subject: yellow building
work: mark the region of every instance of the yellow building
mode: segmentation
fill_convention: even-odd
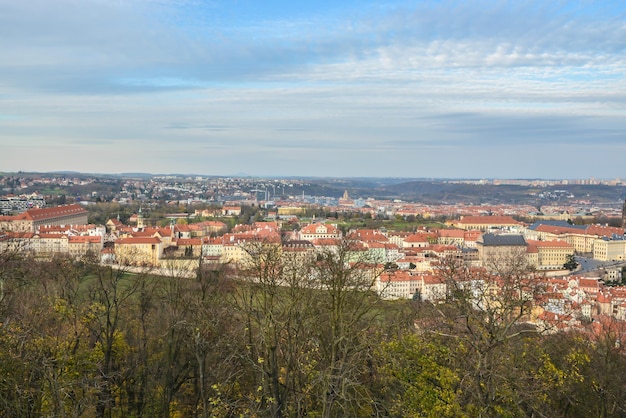
[[[593,245],[593,259],[601,261],[617,261],[626,259],[626,240],[595,239]]]
[[[279,216],[284,215],[300,215],[305,214],[306,210],[306,208],[302,207],[288,206],[284,206],[282,207],[278,207],[277,210]]]
[[[89,254],[99,255],[103,247],[103,238],[100,236],[68,236],[68,247],[69,255],[73,257],[80,257]]]
[[[567,262],[569,256],[574,255],[575,250],[574,246],[565,241],[560,240],[544,241],[538,241],[528,240],[528,251],[529,255],[536,254],[534,266],[539,269],[552,269],[554,270],[563,269],[563,265]]]
[[[624,229],[595,224],[584,226],[545,224],[540,224],[531,229],[533,235],[536,239],[544,241],[559,240],[565,241],[572,245],[577,253],[587,254],[590,253],[598,254],[599,259],[609,259],[618,255],[620,244],[605,244],[604,241],[611,241],[613,237],[620,237],[624,235]],[[595,248],[596,242],[600,247],[597,251]],[[609,250],[609,246],[615,247],[615,250]],[[613,256],[608,254],[613,252]]]
[[[496,229],[518,228],[524,225],[523,223],[517,221],[509,216],[465,216],[457,221],[446,222],[457,228],[468,230],[479,230],[485,232]]]
[[[131,237],[127,238],[121,238],[115,241],[115,256],[116,260],[119,264],[128,265],[157,266],[162,255],[163,248],[161,240],[155,237]]]
[[[55,255],[68,254],[69,252],[68,236],[64,234],[35,234],[31,239],[31,247],[36,255],[46,257]]]
[[[19,232],[23,232],[37,233],[39,226],[47,225],[86,225],[88,222],[88,211],[78,204],[66,205],[49,208],[41,208],[31,209],[18,215],[12,216],[0,216],[0,230]]]

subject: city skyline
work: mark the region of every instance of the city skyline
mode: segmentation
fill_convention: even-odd
[[[4,56],[0,71],[0,171],[76,171],[88,173],[140,172],[215,175],[350,177],[455,178],[624,178],[626,147],[626,6],[620,2],[388,1],[322,1],[306,4],[281,1],[255,2],[250,1],[138,0],[127,2],[86,1],[0,0],[0,50]]]

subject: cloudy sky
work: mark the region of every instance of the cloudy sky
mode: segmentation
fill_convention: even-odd
[[[0,172],[69,170],[98,173],[140,172],[220,175],[287,176],[522,178],[626,178],[626,2],[621,1],[509,1],[315,0],[0,0]]]

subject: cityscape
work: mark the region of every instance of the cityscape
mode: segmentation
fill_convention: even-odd
[[[80,177],[15,174],[1,178],[4,192],[30,189],[68,191],[60,195],[43,195],[36,191],[23,195],[6,194],[0,200],[3,215],[0,219],[4,249],[15,246],[43,257],[58,255],[82,256],[92,252],[104,262],[160,267],[171,264],[178,254],[192,263],[180,268],[195,271],[198,256],[205,263],[246,263],[246,243],[257,241],[281,242],[285,248],[301,243],[311,252],[344,238],[355,241],[382,265],[393,264],[401,273],[388,282],[377,281],[376,286],[383,297],[411,299],[418,291],[425,300],[436,298],[423,282],[432,279],[439,259],[450,256],[464,260],[468,266],[487,267],[486,246],[499,247],[498,239],[517,236],[534,268],[546,274],[547,282],[562,293],[554,315],[568,313],[575,322],[586,316],[609,314],[621,320],[626,320],[626,295],[622,288],[610,285],[623,283],[626,264],[625,216],[623,201],[597,202],[595,197],[578,197],[563,191],[543,192],[555,201],[540,207],[524,204],[426,204],[398,199],[351,198],[347,189],[341,197],[309,195],[307,189],[314,189],[314,181],[297,179],[216,178],[173,176],[156,176],[149,178]],[[119,210],[97,224],[88,221],[98,212],[90,212],[90,207],[115,204]],[[582,184],[622,186],[620,180],[600,182],[593,180],[544,182],[543,187]],[[399,231],[390,228],[390,220],[406,222]],[[597,296],[610,301],[612,307],[601,308]],[[566,261],[575,256],[577,268],[565,268]],[[581,281],[594,284],[589,292],[578,286]],[[45,201],[56,201],[64,205],[50,206]],[[144,245],[148,239],[153,245],[145,252]],[[352,218],[361,220],[362,224],[345,222]],[[103,188],[110,184],[120,187],[116,190]],[[491,184],[511,184],[502,179]],[[81,187],[81,194],[69,191]],[[571,291],[578,295],[570,300]],[[495,241],[486,244],[485,237]]]

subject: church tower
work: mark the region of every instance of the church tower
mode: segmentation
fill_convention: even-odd
[[[622,216],[622,227],[625,228],[626,228],[626,198],[623,205]]]
[[[143,216],[141,207],[140,207],[138,212],[137,219],[137,227],[139,230],[143,230],[145,227],[144,217]]]

